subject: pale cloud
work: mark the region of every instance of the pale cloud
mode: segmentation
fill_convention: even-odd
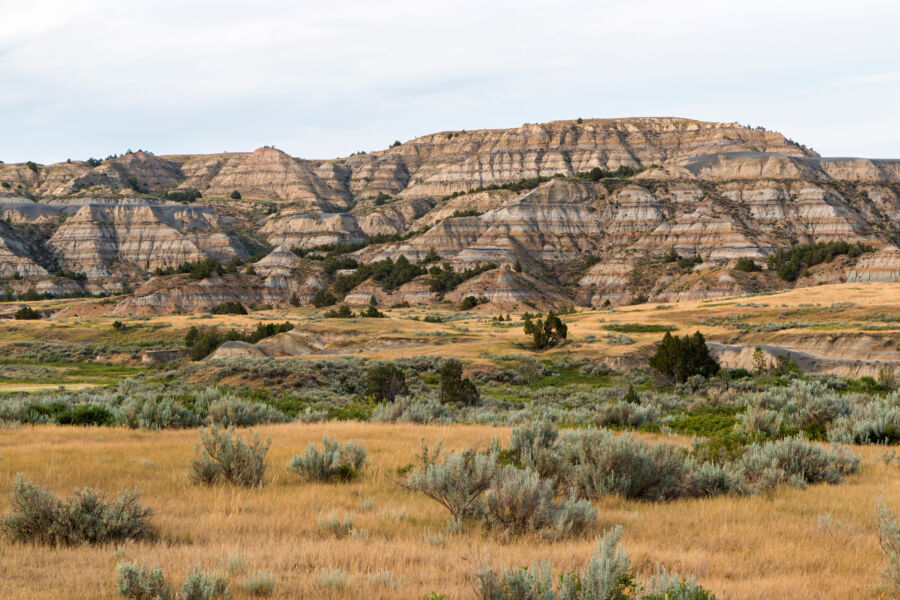
[[[839,80],[837,84],[849,86],[893,83],[900,83],[900,71],[891,71],[889,72],[877,73],[859,76],[850,77]]]
[[[22,3],[0,0],[0,159],[51,161],[96,156],[141,147],[160,153],[241,150],[272,143],[299,157],[328,157],[384,147],[391,142],[442,130],[511,126],[554,119],[598,116],[673,115],[765,125],[831,155],[878,147],[900,157],[900,123],[894,114],[900,93],[895,61],[900,49],[893,25],[900,21],[900,5],[888,1],[860,0],[852,6],[837,1],[597,0],[460,0],[442,3],[397,0],[209,2],[161,0],[141,4],[116,0],[53,0]]]

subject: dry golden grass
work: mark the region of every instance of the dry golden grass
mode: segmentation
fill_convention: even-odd
[[[384,359],[419,356],[451,356],[479,362],[485,352],[496,354],[522,351],[526,340],[517,316],[511,326],[498,327],[491,322],[492,312],[478,312],[481,308],[469,313],[456,313],[453,321],[436,324],[413,319],[428,314],[447,314],[447,306],[433,308],[383,309],[388,319],[320,319],[321,310],[309,307],[260,311],[245,315],[161,315],[146,317],[71,316],[32,321],[0,320],[0,341],[5,342],[36,341],[124,345],[137,343],[181,341],[190,326],[213,326],[251,330],[260,322],[290,320],[301,331],[325,336],[335,341],[328,356],[350,355]],[[699,324],[704,318],[742,315],[754,323],[798,320],[821,322],[823,331],[831,331],[829,321],[857,322],[880,312],[900,318],[896,297],[900,297],[900,283],[856,283],[827,285],[757,296],[677,303],[659,311],[656,304],[621,307],[614,312],[587,310],[563,317],[569,326],[569,345],[546,354],[574,351],[583,356],[619,356],[659,341],[660,333],[628,333],[635,345],[612,345],[604,339],[610,332],[603,327],[614,323],[673,324],[681,334],[699,330],[711,340],[725,341],[736,334],[735,329]],[[777,345],[780,332],[743,335],[740,342],[748,344],[770,343]],[[786,316],[780,314],[791,309],[810,309],[810,314]],[[123,332],[114,332],[111,325],[117,319],[129,327]],[[44,301],[32,304],[63,306],[70,301]],[[1,312],[24,303],[0,303]],[[843,333],[858,331],[851,326],[836,330]],[[848,301],[855,303],[850,307],[833,305]]]
[[[420,598],[434,589],[453,599],[474,597],[469,577],[480,561],[510,566],[548,558],[556,568],[579,567],[594,548],[593,538],[553,543],[531,536],[505,543],[482,534],[476,526],[459,535],[447,534],[443,547],[428,540],[444,531],[447,515],[438,505],[398,487],[394,470],[412,461],[420,439],[444,438],[447,448],[489,443],[495,437],[508,442],[508,429],[473,426],[433,426],[332,423],[311,425],[289,424],[259,428],[271,438],[269,485],[260,490],[194,487],[187,482],[187,468],[197,436],[196,431],[147,432],[126,430],[42,426],[3,430],[0,434],[0,512],[6,512],[13,479],[18,472],[64,496],[77,487],[90,486],[110,491],[138,486],[145,502],[154,508],[163,539],[156,543],[127,544],[117,555],[115,547],[46,548],[4,543],[0,546],[0,598],[15,600],[55,598],[115,598],[114,568],[120,557],[161,565],[170,580],[180,582],[189,566],[217,567],[228,555],[240,554],[249,570],[268,569],[278,575],[275,598]],[[618,523],[625,526],[624,544],[641,573],[649,574],[658,560],[681,572],[695,573],[702,584],[724,599],[823,598],[878,599],[878,574],[883,564],[876,540],[874,506],[881,496],[894,504],[900,496],[900,471],[879,461],[881,448],[857,448],[864,459],[865,469],[839,486],[813,486],[807,490],[783,489],[768,497],[689,500],[657,504],[608,499],[599,503],[601,529]],[[368,447],[371,467],[359,481],[347,484],[309,484],[283,470],[291,455],[325,435],[359,439]],[[331,511],[352,513],[356,526],[368,533],[366,539],[335,539],[317,530],[317,517]],[[316,582],[320,568],[346,569],[350,582],[345,590],[324,589]],[[373,587],[367,577],[379,570],[389,571],[403,582],[396,590]],[[249,598],[239,587],[244,574],[232,576],[233,598]],[[829,513],[833,526],[823,528],[818,517]]]

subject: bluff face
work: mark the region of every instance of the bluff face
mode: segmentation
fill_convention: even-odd
[[[524,125],[516,129],[445,132],[418,138],[387,150],[332,160],[303,160],[269,147],[248,153],[166,156],[137,152],[91,164],[75,161],[53,165],[0,164],[0,274],[11,290],[72,291],[73,282],[60,274],[85,274],[75,287],[91,292],[112,291],[126,285],[138,291],[116,310],[203,310],[213,300],[234,299],[254,303],[304,303],[331,281],[318,260],[291,259],[289,250],[341,243],[361,246],[353,255],[359,262],[393,259],[421,260],[433,250],[457,271],[494,262],[498,270],[465,282],[465,295],[483,296],[492,305],[628,302],[642,296],[666,301],[721,296],[786,286],[771,274],[734,272],[735,259],[748,256],[763,264],[767,255],[793,244],[839,240],[868,243],[878,251],[856,259],[837,261],[804,275],[796,286],[826,281],[897,281],[900,271],[900,161],[821,157],[778,133],[729,124],[670,118],[592,119]],[[154,271],[209,258],[225,264],[275,251],[258,269],[240,267],[232,277],[206,279],[202,286],[181,276],[149,278]],[[416,280],[390,293],[364,281],[347,301],[383,295],[385,301],[433,302],[437,297]],[[690,269],[677,268],[659,259],[671,249],[683,257],[699,256],[704,261]],[[638,172],[631,177],[584,178],[591,169],[613,171],[622,166]]]

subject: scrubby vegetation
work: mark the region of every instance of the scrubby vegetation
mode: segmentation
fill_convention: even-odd
[[[673,336],[667,332],[653,356],[649,360],[649,365],[661,373],[679,382],[683,382],[693,376],[709,377],[719,371],[719,365],[710,354],[703,335],[698,330],[693,336]]]
[[[781,279],[791,282],[795,281],[810,267],[826,262],[831,262],[836,256],[843,255],[855,258],[864,253],[875,251],[872,246],[860,243],[850,244],[844,241],[834,241],[792,246],[788,249],[781,249],[767,258],[767,266],[770,271],[775,271]]]
[[[481,453],[471,449],[460,453],[443,455],[440,446],[430,451],[423,446],[419,466],[413,469],[404,485],[441,503],[457,522],[472,517],[508,532],[541,531],[548,527],[574,534],[585,531],[596,518],[591,505],[582,501],[611,496],[653,501],[673,500],[677,498],[753,494],[785,484],[801,487],[818,482],[838,483],[844,475],[858,471],[860,458],[845,449],[826,450],[797,437],[744,446],[738,458],[712,461],[701,445],[691,454],[664,443],[649,445],[628,436],[615,436],[608,430],[591,428],[560,433],[545,422],[514,429],[510,448]],[[552,500],[559,494],[566,499],[557,505]]]
[[[193,483],[210,485],[226,482],[241,487],[258,487],[262,485],[266,469],[265,457],[270,445],[270,440],[263,441],[256,433],[248,432],[249,442],[240,437],[233,428],[225,429],[213,425],[199,430],[200,440],[196,448],[195,455],[191,463],[190,478]]]
[[[214,259],[209,258],[191,263],[183,263],[175,267],[170,267],[165,269],[157,268],[154,272],[154,276],[163,276],[181,273],[189,274],[190,278],[194,280],[200,280],[215,276],[220,276],[227,272],[236,272],[236,265],[227,271],[223,265]]]
[[[585,172],[580,172],[576,173],[576,177],[593,181],[598,181],[602,179],[613,178],[629,178],[639,173],[645,169],[641,168],[635,168],[625,165],[620,165],[617,169],[613,170],[604,169],[599,167],[595,167]]]
[[[475,585],[476,597],[480,600],[714,600],[715,596],[703,588],[691,577],[683,578],[658,566],[656,575],[644,583],[639,582],[626,552],[617,546],[623,532],[620,525],[608,531],[597,540],[597,553],[587,560],[583,569],[579,571],[572,570],[554,575],[548,563],[534,564],[531,568],[521,567],[499,571],[486,566],[479,567],[475,575]]]
[[[343,443],[330,439],[326,436],[323,440],[323,447],[321,451],[314,445],[310,445],[303,455],[294,455],[288,466],[288,471],[298,474],[310,480],[323,482],[340,481],[349,481],[356,478],[367,463],[367,455],[365,447],[354,441]]]
[[[879,541],[882,552],[888,562],[883,572],[883,577],[888,588],[895,594],[900,594],[900,522],[894,514],[890,512],[885,504],[880,504],[877,511]]]
[[[116,500],[109,500],[103,493],[90,488],[78,489],[70,499],[62,500],[28,481],[20,474],[17,478],[10,503],[12,513],[3,521],[3,531],[12,541],[61,546],[70,546],[152,539],[156,536],[156,531],[150,520],[152,510],[139,504],[137,492],[120,492]]]
[[[25,306],[16,311],[14,315],[14,319],[19,320],[37,320],[41,318],[40,314],[29,306]]]
[[[533,321],[527,316],[524,321],[524,334],[532,336],[532,345],[534,349],[541,350],[556,346],[566,339],[567,335],[567,326],[562,320],[558,318],[554,312],[550,311],[545,320],[537,318]]]
[[[735,267],[735,270],[743,272],[758,272],[763,269],[751,258],[747,257],[742,257],[737,260]]]
[[[369,368],[367,372],[366,386],[364,395],[377,401],[384,401],[393,402],[398,396],[407,392],[406,378],[404,372],[392,363],[384,363]]]
[[[227,301],[219,304],[213,307],[210,311],[211,314],[216,315],[244,315],[248,314],[246,309],[240,302],[234,301]]]
[[[207,573],[194,566],[189,572],[177,594],[173,592],[173,588],[165,579],[161,570],[158,566],[150,568],[136,563],[124,561],[118,564],[116,570],[116,587],[120,597],[127,600],[226,600],[230,599],[228,578],[220,573]]]

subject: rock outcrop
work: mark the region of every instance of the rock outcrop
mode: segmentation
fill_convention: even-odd
[[[53,165],[0,163],[0,278],[20,277],[11,289],[36,289],[38,283],[61,290],[62,283],[48,276],[84,273],[90,278],[81,290],[114,290],[126,285],[144,290],[121,306],[123,310],[202,310],[223,300],[243,298],[249,304],[305,303],[328,281],[317,261],[295,256],[291,249],[365,244],[351,256],[361,262],[405,258],[415,262],[435,252],[457,270],[493,263],[501,268],[464,283],[458,294],[485,296],[493,306],[527,301],[543,307],[573,300],[586,304],[623,303],[646,298],[671,301],[741,294],[787,284],[767,276],[732,272],[737,258],[749,257],[763,264],[768,254],[793,244],[840,240],[870,244],[878,251],[802,276],[795,285],[812,285],[827,281],[896,281],[900,275],[896,247],[900,242],[900,160],[824,158],[777,133],[737,125],[672,118],[582,119],[525,125],[514,129],[444,132],[417,138],[386,150],[331,160],[304,160],[267,146],[253,152],[159,157],[141,150],[101,161],[70,161]],[[223,293],[217,297],[208,281],[154,281],[152,291],[142,285],[153,271],[209,258],[223,262],[269,252],[255,267],[258,277],[242,292],[222,278]],[[381,305],[435,302],[425,275],[389,293],[366,281],[345,300],[364,303],[374,294]],[[685,269],[659,260],[671,250],[681,257],[702,257],[703,267]],[[627,166],[638,171],[633,177],[584,177],[594,167],[609,170]]]
[[[48,241],[61,257],[60,262],[66,269],[83,273],[92,278],[101,278],[111,275],[114,269],[127,269],[145,272],[209,258],[225,261],[233,257],[247,257],[247,251],[227,232],[228,222],[207,208],[177,204],[149,204],[127,205],[88,204],[83,206],[63,223]]]

